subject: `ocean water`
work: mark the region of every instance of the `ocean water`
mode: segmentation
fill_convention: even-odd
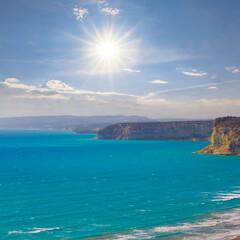
[[[142,239],[232,239],[240,235],[240,157],[226,156],[199,155],[194,152],[206,146],[210,142],[170,141],[128,141],[94,140],[94,135],[79,135],[64,131],[12,130],[0,130],[0,239],[42,239],[46,240],[51,239]]]

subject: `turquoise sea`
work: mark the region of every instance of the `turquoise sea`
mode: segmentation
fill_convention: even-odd
[[[200,155],[193,153],[209,144],[209,142],[169,141],[128,141],[94,140],[95,135],[79,135],[64,131],[14,130],[0,130],[0,239],[41,239],[45,240],[52,239],[142,239],[232,239],[240,235],[240,157],[224,156]]]

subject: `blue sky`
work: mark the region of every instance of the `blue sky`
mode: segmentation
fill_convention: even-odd
[[[0,108],[0,117],[13,116],[56,115],[113,115],[117,114],[132,115],[142,115],[154,118],[176,117],[183,118],[211,118],[228,115],[240,115],[240,49],[239,14],[240,2],[236,0],[117,0],[45,0],[38,1],[25,0],[10,0],[1,2],[0,15],[0,93],[1,97]]]

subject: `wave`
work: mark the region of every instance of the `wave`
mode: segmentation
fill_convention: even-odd
[[[56,228],[31,228],[33,229],[27,228],[27,232],[25,229],[25,231],[19,230],[9,231],[8,233],[9,235],[14,234],[34,234],[46,231],[52,231],[60,228],[58,227],[54,227]]]
[[[133,239],[137,240],[148,239],[156,239],[156,237],[161,237],[169,235],[169,239],[200,240],[204,239],[213,240],[227,240],[237,238],[240,234],[240,208],[236,208],[231,210],[223,212],[216,212],[211,214],[207,217],[194,222],[184,223],[176,225],[160,226],[149,229],[143,230],[139,229],[131,230],[125,232],[113,234],[113,235],[101,238],[96,238],[98,239],[121,240],[129,240]]]
[[[215,195],[214,198],[212,201],[229,201],[235,199],[239,199],[240,197],[240,191],[238,190],[234,190],[236,191],[232,191],[231,193],[219,192],[216,197]]]
[[[92,226],[97,227],[109,227],[113,225],[109,224],[92,224]]]

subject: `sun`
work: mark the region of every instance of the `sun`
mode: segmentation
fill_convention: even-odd
[[[103,57],[104,58],[110,58],[110,59],[118,57],[118,49],[117,45],[113,42],[105,42],[101,44],[100,43],[99,50],[99,55]]]
[[[109,26],[105,26],[101,31],[97,28],[93,26],[93,31],[88,30],[90,29],[85,29],[87,39],[80,39],[85,45],[84,49],[83,56],[87,65],[85,68],[91,74],[107,74],[111,75],[116,72],[121,72],[123,68],[128,68],[136,59],[137,45],[137,41],[133,40],[129,40],[131,36],[131,31],[123,32],[123,28],[119,28],[120,30],[116,32],[113,25]]]

